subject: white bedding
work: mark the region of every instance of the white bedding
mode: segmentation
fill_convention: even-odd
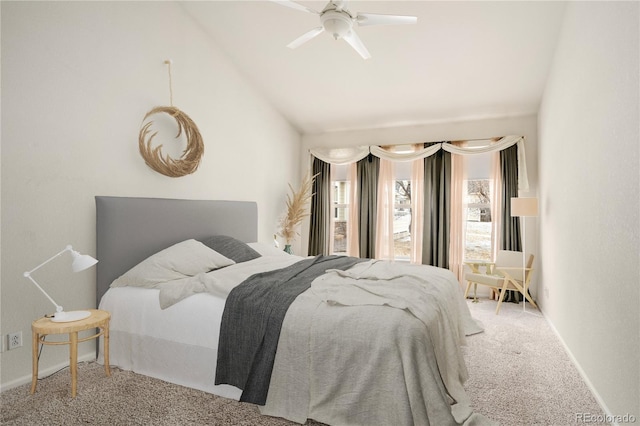
[[[239,389],[226,385],[214,385],[220,324],[226,297],[231,289],[255,273],[285,267],[302,259],[301,257],[276,255],[261,257],[250,261],[232,265],[206,274],[206,289],[176,286],[173,296],[183,300],[165,309],[160,309],[160,289],[132,287],[111,287],[102,298],[98,308],[111,312],[110,331],[110,364],[131,371],[238,400],[241,394]],[[103,346],[101,342],[98,361],[103,364]]]
[[[334,281],[326,281],[324,286],[317,284],[299,296],[291,306],[283,325],[267,403],[262,412],[303,423],[307,417],[331,423],[350,424],[383,424],[394,419],[409,424],[429,418],[432,425],[452,424],[451,401],[444,387],[437,365],[437,357],[450,356],[454,358],[443,378],[464,407],[453,413],[460,424],[490,424],[470,412],[462,384],[467,375],[460,352],[450,348],[461,344],[464,333],[478,332],[461,297],[456,279],[444,283],[454,288],[445,295],[447,312],[436,313],[443,316],[454,315],[454,322],[446,324],[451,335],[446,348],[435,348],[423,324],[434,312],[420,312],[421,303],[403,306],[391,301],[393,294],[375,294],[366,285],[337,288]],[[303,258],[277,255],[261,257],[204,274],[200,286],[163,286],[163,291],[176,300],[170,307],[161,310],[159,289],[128,287],[111,288],[103,297],[99,307],[111,312],[110,337],[110,363],[120,368],[238,400],[242,390],[228,385],[214,385],[220,325],[226,297],[233,288],[255,273],[287,267]],[[376,327],[381,315],[390,318],[401,318],[407,329],[394,329],[392,320],[380,328],[380,341],[368,342],[361,340]],[[387,350],[389,336],[397,336],[396,345],[406,345],[408,350],[393,345],[385,356],[369,359],[360,352],[363,347],[369,347],[372,353]],[[367,266],[355,266],[358,276],[336,273],[340,279],[360,283]],[[390,393],[373,392],[377,386],[384,386]],[[321,322],[331,323],[334,328],[316,327]],[[372,319],[367,324],[356,324],[362,318]],[[434,399],[433,403],[423,404],[427,396]],[[409,272],[420,268],[405,264]],[[413,312],[414,320],[405,320],[409,312]],[[391,275],[382,278],[394,280],[395,266]],[[103,362],[102,343],[98,362]],[[381,395],[388,401],[382,408]],[[397,380],[407,375],[405,384]],[[388,305],[396,308],[368,305]]]
[[[159,304],[159,290],[130,287],[122,287],[109,289],[102,299],[99,308],[111,312],[110,333],[110,364],[119,368],[237,400],[242,393],[239,389],[226,385],[214,386],[219,328],[225,300],[208,294],[197,294],[168,309],[161,310]],[[98,362],[103,363],[103,344],[101,340]]]
[[[310,418],[329,424],[344,425],[387,425],[392,424],[415,425],[491,425],[489,420],[473,412],[463,386],[467,372],[460,348],[466,336],[483,330],[471,317],[454,276],[450,271],[438,268],[380,261],[370,261],[358,264],[345,271],[330,271],[313,282],[310,290],[300,295],[287,314],[280,339],[266,405],[260,409],[262,413],[282,417],[301,423]]]

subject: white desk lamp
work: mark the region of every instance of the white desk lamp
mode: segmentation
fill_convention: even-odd
[[[56,312],[51,319],[54,322],[69,322],[81,320],[90,316],[90,311],[77,311],[65,312],[62,307],[55,302],[33,278],[31,274],[43,266],[64,253],[69,251],[73,257],[72,268],[73,272],[78,272],[87,269],[95,264],[99,261],[88,255],[82,255],[76,251],[75,252],[70,244],[61,251],[33,269],[23,273],[24,276],[33,282],[36,286],[56,307]]]

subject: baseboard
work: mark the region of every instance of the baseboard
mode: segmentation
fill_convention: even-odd
[[[0,393],[10,389],[26,384],[31,383],[32,379],[32,375],[30,374],[25,376],[21,377],[7,383],[0,385]],[[45,377],[50,375],[64,368],[69,366],[69,362],[65,362],[48,368],[39,370],[39,377]],[[95,361],[97,356],[92,352],[86,354],[78,356],[78,362]]]
[[[593,385],[589,378],[576,359],[561,335],[550,320],[540,305],[538,307],[544,318],[554,333],[561,343],[570,360],[577,370],[591,392],[602,409],[605,415],[610,419],[615,418]],[[619,426],[619,423],[612,422],[611,425],[615,426]],[[589,413],[595,415],[596,413]]]

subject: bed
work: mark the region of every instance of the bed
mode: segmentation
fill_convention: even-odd
[[[432,267],[331,256],[308,258],[289,255],[257,240],[257,205],[252,202],[159,199],[100,196],[96,197],[97,229],[97,295],[99,308],[111,311],[110,340],[110,363],[117,367],[233,399],[259,404],[262,414],[281,417],[303,424],[308,418],[329,424],[433,424],[492,424],[487,418],[473,412],[463,386],[467,373],[460,347],[466,336],[483,330],[471,317],[456,280],[449,271]],[[182,274],[162,283],[138,286],[137,277],[146,282],[149,264],[157,268],[158,258],[170,264],[165,269]],[[243,253],[232,255],[210,243],[212,238],[218,241],[222,235]],[[278,286],[291,293],[283,306],[281,294],[273,295]],[[97,361],[104,362],[100,344]]]

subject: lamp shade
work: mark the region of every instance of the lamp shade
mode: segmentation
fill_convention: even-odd
[[[511,217],[538,216],[538,199],[533,197],[512,197],[511,200]]]
[[[88,255],[82,255],[77,252],[72,251],[73,258],[72,267],[73,272],[78,272],[86,269],[96,264],[99,261]]]
[[[56,308],[56,313],[50,317],[52,322],[71,322],[81,320],[90,316],[92,312],[86,311],[77,311],[65,312],[62,307],[55,302],[36,281],[31,274],[59,256],[68,251],[71,253],[73,259],[72,264],[72,268],[73,272],[78,272],[86,269],[96,264],[98,261],[94,258],[88,255],[82,255],[73,249],[71,245],[68,245],[62,250],[33,269],[22,274],[33,283],[49,300]]]

